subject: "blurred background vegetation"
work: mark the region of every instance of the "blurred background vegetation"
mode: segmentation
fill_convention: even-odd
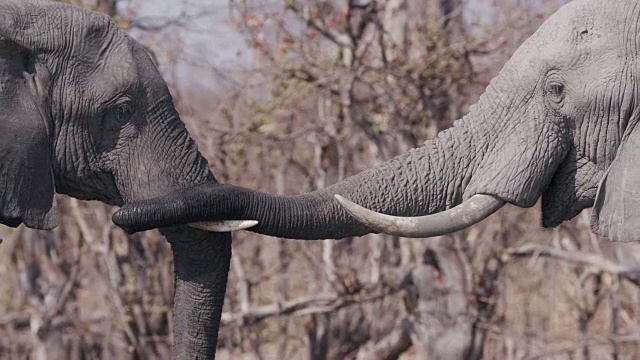
[[[176,0],[181,11],[152,15],[142,12],[154,4],[146,0],[72,0],[68,1],[106,13],[150,49],[170,86],[182,116],[218,180],[276,193],[296,194],[322,188],[419,145],[463,115],[515,49],[552,13],[566,1],[556,0],[222,0],[218,1]],[[640,252],[636,244],[613,244],[589,232],[589,210],[554,230],[541,230],[539,209],[507,207],[478,225],[454,234],[426,240],[375,235],[332,241],[290,241],[241,232],[234,234],[234,251],[218,350],[221,359],[640,359]],[[114,208],[60,196],[62,225],[52,231],[0,228],[6,240],[0,247],[0,359],[143,359],[170,358],[173,275],[170,248],[156,230],[128,237],[109,221]],[[200,29],[199,57],[184,50],[195,38],[189,26],[220,21],[221,16],[242,50],[223,66],[206,55],[234,51],[216,47],[216,33]]]

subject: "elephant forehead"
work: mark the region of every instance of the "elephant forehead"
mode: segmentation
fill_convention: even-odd
[[[640,3],[636,0],[611,0],[607,1],[595,0],[578,0],[568,4],[557,12],[560,21],[566,20],[568,40],[577,44],[597,42],[606,42],[614,46],[625,45],[630,41],[637,41],[640,22]]]
[[[624,64],[628,55],[637,53],[636,39],[640,13],[640,5],[635,1],[613,0],[609,2],[604,2],[593,0],[577,0],[564,6],[549,18],[522,47],[522,54],[514,54],[514,58],[531,64],[533,68],[544,67],[540,70],[546,71],[550,68],[575,68],[585,63],[598,63],[600,67],[605,60],[607,65]]]
[[[113,39],[104,40],[102,44],[96,45],[96,49],[85,55],[85,59],[71,72],[76,88],[84,94],[92,96],[96,101],[110,101],[115,96],[140,90],[141,82],[144,77],[140,68],[141,59],[137,58],[132,51],[132,46],[127,39],[116,32],[112,35]],[[86,71],[77,70],[84,67]],[[96,55],[98,60],[92,60]]]
[[[637,26],[638,18],[637,19],[639,5],[637,1],[625,0],[575,0],[563,6],[543,23],[537,32],[555,41],[562,40],[577,43],[608,36],[629,36],[623,30],[633,26]]]

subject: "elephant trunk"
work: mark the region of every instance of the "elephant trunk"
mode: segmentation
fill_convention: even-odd
[[[174,257],[175,277],[174,319],[172,359],[211,359],[215,357],[219,327],[226,288],[231,256],[231,238],[229,233],[219,234],[214,234],[182,226],[162,229],[161,233],[170,241]]]
[[[260,224],[250,230],[268,235],[304,239],[340,238],[362,235],[376,230],[360,223],[335,200],[334,195],[341,195],[366,207],[382,213],[406,216],[415,216],[435,213],[457,205],[465,199],[464,191],[470,175],[480,158],[466,155],[473,153],[480,153],[485,144],[476,143],[487,139],[478,139],[470,132],[463,130],[464,124],[460,123],[455,127],[442,133],[437,138],[421,147],[399,156],[379,166],[362,172],[332,186],[299,196],[283,197],[260,194],[250,215],[261,215],[255,218]],[[269,206],[263,205],[268,198],[273,199],[266,202]]]
[[[229,233],[212,233],[199,230],[186,226],[175,226],[161,231],[171,245],[173,253],[175,276],[175,294],[173,312],[173,359],[214,359],[231,257],[231,238]],[[119,190],[126,203],[152,198],[195,186],[208,186],[214,188],[219,185],[209,170],[207,161],[198,150],[197,145],[191,137],[173,107],[172,102],[168,100],[156,107],[158,113],[150,117],[150,125],[143,129],[144,133],[140,137],[140,144],[125,163],[116,174]],[[164,148],[175,151],[157,151]]]
[[[215,358],[220,321],[222,312],[231,257],[231,233],[215,233],[202,231],[186,226],[175,227],[162,229],[161,232],[169,242],[173,253],[175,281],[175,293],[173,309],[173,336],[172,359],[210,359]],[[185,151],[189,155],[178,158],[189,159],[189,164],[182,163],[174,169],[191,168],[174,179],[172,186],[173,190],[201,184],[214,187],[218,184],[208,168],[206,161],[197,150],[195,146],[186,146]]]
[[[420,147],[372,169],[367,170],[332,186],[303,195],[293,196],[284,196],[250,190],[230,185],[209,186],[205,185],[173,193],[161,198],[138,202],[132,207],[124,206],[114,217],[114,222],[131,232],[148,228],[215,219],[238,219],[257,220],[258,224],[250,230],[272,236],[301,239],[341,238],[369,233],[371,229],[359,223],[333,198],[335,194],[342,195],[371,209],[386,213],[407,216],[416,216],[438,212],[454,206],[467,197],[464,191],[484,149],[488,148],[488,138],[478,137],[467,129],[464,121],[460,121],[453,128],[443,132],[435,139]],[[205,201],[208,206],[197,206]]]

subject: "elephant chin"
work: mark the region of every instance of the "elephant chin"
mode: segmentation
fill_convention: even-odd
[[[542,219],[542,225],[546,228],[552,228],[558,226],[563,222],[571,219],[578,215],[583,209],[593,206],[594,201],[600,180],[604,174],[595,164],[585,159],[572,159],[570,155],[569,158],[557,171],[554,175],[549,185],[544,192],[541,199]]]

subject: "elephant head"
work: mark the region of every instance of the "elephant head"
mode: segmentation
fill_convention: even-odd
[[[55,191],[83,199],[98,200],[113,205],[165,195],[175,190],[202,184],[216,185],[216,181],[180,119],[167,86],[144,48],[122,31],[106,16],[77,7],[52,1],[3,0],[0,4],[0,133],[0,223],[15,227],[22,223],[32,228],[49,229],[58,225],[59,217],[54,196]],[[192,358],[214,354],[231,252],[229,234],[210,234],[184,226],[162,230],[171,243],[174,254],[177,284],[174,355]]]
[[[592,230],[614,240],[640,240],[640,171],[633,163],[633,154],[640,149],[640,29],[640,7],[636,0],[574,0],[555,13],[515,52],[467,115],[424,145],[327,188],[298,196],[278,196],[239,188],[233,199],[224,187],[200,186],[163,197],[125,206],[114,217],[114,221],[130,231],[193,221],[233,218],[256,219],[261,223],[254,230],[266,234],[292,238],[338,238],[380,231],[409,236],[428,236],[456,230],[486,217],[505,203],[530,208],[542,197],[543,226],[552,227],[578,214],[582,209],[593,206]],[[341,195],[339,199],[349,212],[335,201],[334,194]],[[360,208],[344,197],[365,207]],[[353,213],[362,223],[349,216]]]

